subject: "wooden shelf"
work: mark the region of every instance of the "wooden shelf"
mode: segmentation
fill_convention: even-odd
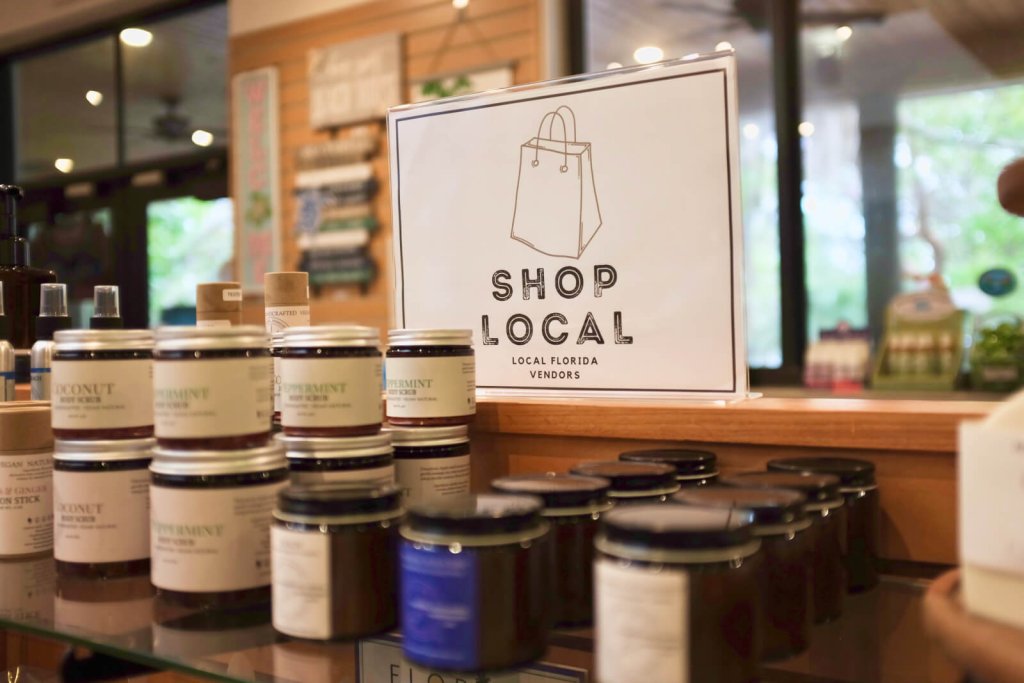
[[[984,418],[996,404],[986,401],[943,401],[886,399],[794,398],[759,398],[728,404],[677,402],[647,402],[520,399],[481,399],[476,422],[477,431],[508,434],[706,442],[781,446],[955,453],[959,422]]]

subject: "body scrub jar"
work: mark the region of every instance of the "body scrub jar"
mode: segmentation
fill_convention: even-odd
[[[549,620],[545,545],[548,525],[541,516],[541,501],[535,497],[488,494],[464,496],[440,502],[410,507],[401,531],[400,562],[401,591],[400,606],[404,656],[412,663],[425,667],[456,671],[486,671],[510,668],[539,658],[546,648]]]
[[[799,492],[805,496],[804,511],[813,523],[807,532],[810,536],[812,549],[811,569],[813,613],[815,624],[836,619],[841,616],[846,583],[843,561],[843,547],[846,525],[844,500],[839,491],[839,482],[836,477],[828,475],[805,475],[777,472],[749,472],[722,478],[723,485],[746,488],[783,489]]]
[[[694,506],[723,509],[739,509],[752,515],[752,534],[761,541],[759,583],[761,590],[762,660],[777,660],[797,655],[808,647],[812,620],[810,568],[812,551],[811,536],[807,532],[811,525],[803,510],[805,497],[796,491],[726,487],[710,487],[682,491],[673,497],[673,502]]]
[[[114,578],[148,573],[150,564],[149,515],[149,468],[155,443],[153,438],[109,441],[55,441],[53,485],[54,503],[54,556],[60,574],[97,578]]]
[[[146,330],[97,329],[93,330],[60,330],[54,334],[55,345],[51,373],[52,428],[57,439],[133,439],[153,436],[153,333]]]
[[[718,477],[717,456],[711,451],[688,448],[661,448],[630,451],[619,454],[619,460],[629,462],[651,462],[673,466],[676,471],[676,480],[682,488],[701,487],[715,483]]]
[[[393,447],[396,479],[404,494],[406,506],[432,502],[469,493],[471,480],[470,447],[468,427],[462,425],[446,427],[418,428],[390,427],[387,431],[391,438]]]
[[[850,592],[860,592],[875,587],[879,581],[876,565],[880,508],[879,495],[875,477],[875,465],[868,461],[846,458],[795,458],[770,461],[767,465],[768,470],[833,475],[840,479],[840,491],[845,499],[847,520],[846,553],[847,587]]]
[[[470,330],[403,329],[390,331],[388,337],[389,346],[386,357],[387,419],[393,426],[424,426],[461,425],[471,423],[476,411],[475,396],[475,358]]]
[[[339,484],[292,486],[281,491],[271,530],[273,577],[273,623],[276,630],[289,636],[321,640],[361,638],[392,629],[397,623],[398,574],[397,569],[398,523],[402,514],[400,490],[392,486],[381,488]]]
[[[739,510],[696,508],[679,505],[637,505],[617,508],[606,515],[596,541],[595,582],[595,655],[598,680],[607,683],[651,681],[746,683],[759,680],[759,625],[757,614],[759,565],[756,555],[761,543],[751,534],[750,515]]]
[[[270,436],[272,413],[271,391],[272,365],[266,333],[254,326],[207,328],[183,327],[164,327],[157,330],[154,370],[154,396],[155,434],[161,447],[177,449],[238,449],[262,446]]]
[[[271,580],[269,530],[278,492],[288,483],[287,463],[281,446],[276,443],[265,447],[230,451],[211,451],[155,449],[151,469],[151,580],[164,599],[192,607],[223,608],[268,599]]]
[[[551,604],[553,624],[560,627],[576,627],[591,624],[593,617],[593,546],[600,518],[614,506],[607,495],[610,484],[606,479],[549,473],[502,477],[492,482],[492,488],[501,493],[536,495],[545,503],[542,515],[551,525],[547,574],[551,581],[549,600]]]
[[[610,482],[609,496],[617,505],[665,502],[669,497],[681,488],[676,479],[674,467],[657,463],[610,461],[595,461],[578,464],[570,470],[572,474],[583,476],[604,478]]]
[[[339,437],[376,433],[380,429],[383,411],[382,396],[382,357],[378,348],[379,331],[374,328],[355,326],[326,326],[322,327],[295,327],[286,329],[281,339],[278,359],[281,424],[284,434],[300,436]]]
[[[274,437],[285,447],[292,484],[341,483],[375,485],[385,485],[394,483],[395,477],[391,439],[388,433],[379,433],[375,435],[343,438],[301,437],[280,435]]]

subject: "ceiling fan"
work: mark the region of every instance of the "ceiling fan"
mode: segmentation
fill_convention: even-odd
[[[192,143],[193,133],[198,127],[213,134],[215,139],[226,140],[227,130],[223,127],[209,127],[205,125],[194,125],[190,116],[180,110],[181,98],[177,95],[164,95],[159,98],[165,109],[152,118],[149,127],[134,127],[145,137],[167,143]]]
[[[718,31],[724,31],[748,27],[756,31],[767,30],[770,18],[770,4],[777,0],[733,0],[718,6],[698,1],[676,0],[662,0],[657,4],[660,8],[721,18],[725,21],[714,29]],[[843,25],[860,22],[881,22],[887,14],[882,8],[853,10],[829,9],[817,10],[811,9],[802,11],[800,15],[801,24],[810,26],[833,25]]]

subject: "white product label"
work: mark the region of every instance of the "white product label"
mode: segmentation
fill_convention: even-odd
[[[392,464],[382,467],[361,469],[304,471],[292,469],[290,473],[290,478],[292,483],[303,485],[325,483],[354,483],[378,486],[393,485],[395,481],[395,468]]]
[[[153,425],[153,361],[149,359],[130,360],[76,361],[53,360],[51,380],[52,424],[54,429],[112,429]]]
[[[269,530],[277,493],[287,483],[283,481],[265,485],[229,488],[202,489],[172,488],[151,485],[151,576],[153,584],[159,588],[187,592],[211,592],[240,590],[270,585],[271,576]]]
[[[47,555],[39,558],[0,562],[0,619],[11,621],[48,621],[54,617],[54,596],[56,584],[56,569],[52,558]]]
[[[29,554],[49,550],[53,543],[52,453],[48,451],[0,455],[0,556]]]
[[[32,368],[30,376],[31,395],[31,399],[35,401],[50,400],[51,371],[50,368]]]
[[[281,424],[286,427],[345,427],[377,424],[381,422],[383,409],[381,396],[382,364],[379,357],[303,359],[280,358],[281,380]]]
[[[273,375],[272,380],[273,408],[274,412],[280,415],[283,407],[282,404],[281,387],[282,379],[281,358],[275,356],[273,359]]]
[[[196,327],[203,328],[214,328],[231,327],[231,323],[229,320],[215,319],[208,320],[196,321]]]
[[[243,299],[243,293],[241,289],[226,289],[222,291],[222,299],[226,302],[241,302]]]
[[[440,458],[394,458],[395,469],[398,486],[403,490],[405,505],[433,502],[444,498],[470,493],[470,454],[459,456]]]
[[[300,306],[281,306],[265,308],[265,328],[270,335],[279,334],[288,328],[306,326],[310,325],[310,309],[308,305]]]
[[[250,358],[165,361],[156,360],[154,379],[155,411],[155,430],[157,438],[197,438],[231,436],[262,433],[270,431],[271,417],[270,375],[272,367],[271,359],[267,357]]]
[[[54,517],[54,558],[69,562],[93,563],[129,561],[149,558],[149,470],[143,468],[102,472],[83,472],[54,470],[53,477]]]
[[[597,680],[613,683],[642,681],[646,683],[689,683],[688,630],[688,575],[682,571],[668,569],[654,570],[637,567],[621,567],[614,560],[600,559],[595,564],[595,638]]]
[[[1024,433],[976,423],[963,423],[960,428],[958,467],[959,472],[960,518],[959,541],[962,564],[974,564],[1019,575],[1024,573],[1024,535],[1011,520],[1019,519],[1024,512]]]
[[[387,396],[387,412],[389,416],[420,418],[458,416],[475,414],[475,358],[471,356],[450,357],[388,358],[386,362]]]
[[[330,538],[327,533],[290,531],[274,525],[271,529],[272,559],[272,614],[274,629],[291,636],[318,639],[331,638],[332,619]]]

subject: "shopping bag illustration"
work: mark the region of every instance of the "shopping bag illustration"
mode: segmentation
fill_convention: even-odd
[[[602,222],[592,165],[591,143],[577,141],[575,115],[568,106],[560,106],[557,110],[547,113],[541,120],[536,136],[521,145],[519,170],[511,237],[544,254],[575,259],[581,256],[601,226]]]

